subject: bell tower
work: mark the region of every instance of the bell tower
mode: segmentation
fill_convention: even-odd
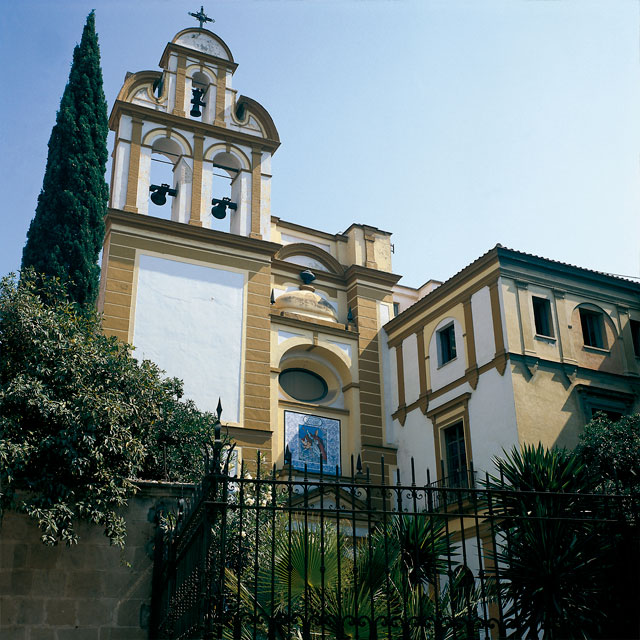
[[[240,429],[253,447],[269,450],[270,417],[265,398],[269,395],[271,260],[281,245],[270,241],[273,226],[270,210],[271,157],[281,143],[271,116],[257,101],[237,93],[231,85],[237,65],[226,42],[203,26],[209,20],[202,10],[195,16],[201,25],[180,31],[164,48],[158,69],[127,74],[108,121],[115,134],[109,209],[107,214],[99,308],[103,315],[103,331],[135,346],[135,357],[152,360],[169,375],[184,380],[184,393],[203,410],[214,411],[220,396],[226,425]]]
[[[270,158],[280,144],[278,133],[269,114],[259,103],[236,92],[232,87],[232,79],[237,66],[229,48],[219,36],[201,27],[183,29],[167,45],[160,60],[161,71],[143,71],[127,75],[110,116],[110,128],[115,132],[110,205],[113,209],[144,215],[157,215],[155,207],[171,199],[171,220],[205,228],[216,228],[216,221],[226,214],[230,216],[229,230],[232,234],[266,240],[270,240]],[[154,182],[154,160],[172,167],[172,181],[159,183]],[[231,188],[229,193],[214,193],[214,174],[229,177]],[[199,19],[212,21],[202,13],[192,15]]]

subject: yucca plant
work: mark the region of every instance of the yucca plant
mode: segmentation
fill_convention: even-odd
[[[606,586],[603,582],[603,558],[607,556],[608,541],[597,533],[600,525],[588,517],[593,505],[579,494],[587,494],[590,487],[584,464],[570,452],[560,449],[546,450],[541,446],[526,445],[520,450],[514,448],[502,458],[493,460],[501,473],[488,479],[487,487],[491,493],[497,528],[500,534],[495,558],[500,567],[502,597],[508,604],[504,615],[510,628],[514,629],[512,638],[553,638],[573,639],[590,637],[604,621],[600,612],[599,601]]]

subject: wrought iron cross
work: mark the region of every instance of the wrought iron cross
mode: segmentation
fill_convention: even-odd
[[[199,13],[188,12],[188,14],[194,18],[199,21],[199,27],[203,29],[203,24],[207,22],[215,22],[215,20],[209,17],[204,13],[202,4]]]

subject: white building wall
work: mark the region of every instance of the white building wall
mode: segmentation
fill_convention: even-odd
[[[419,385],[417,338],[415,334],[412,334],[404,339],[402,346],[403,350],[404,379],[405,389],[405,400],[407,405],[417,400],[420,392]]]
[[[472,394],[469,400],[469,424],[474,465],[476,471],[493,471],[491,460],[495,455],[501,455],[503,449],[509,450],[514,444],[518,444],[518,435],[513,390],[511,367],[507,366],[503,376],[494,368],[481,375],[477,389]]]
[[[186,397],[193,399],[201,410],[214,411],[220,396],[226,421],[237,424],[240,420],[240,400],[245,277],[243,273],[187,263],[143,254],[139,256],[133,339],[136,358],[149,359],[165,370],[167,375],[183,378]]]
[[[405,425],[401,426],[399,422],[394,421],[394,430],[396,434],[396,441],[398,448],[397,458],[398,466],[401,472],[401,482],[408,485],[411,481],[411,459],[414,459],[416,482],[419,486],[427,483],[426,470],[430,470],[432,482],[436,479],[436,461],[434,447],[433,429],[431,421],[427,419],[420,410],[415,410],[407,414]]]
[[[493,359],[495,352],[495,343],[491,310],[490,292],[488,287],[485,287],[471,296],[471,300],[477,365],[481,366],[489,362]]]

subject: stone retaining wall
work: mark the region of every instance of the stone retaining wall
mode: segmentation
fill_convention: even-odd
[[[0,526],[0,639],[5,640],[141,640],[147,639],[151,592],[153,541],[156,509],[161,502],[175,506],[175,500],[186,488],[179,485],[159,483],[141,483],[141,491],[132,499],[124,513],[127,524],[127,541],[124,551],[110,545],[101,528],[83,523],[78,524],[79,544],[72,547],[63,546],[47,547],[40,542],[38,528],[31,519],[14,512],[6,512]]]

